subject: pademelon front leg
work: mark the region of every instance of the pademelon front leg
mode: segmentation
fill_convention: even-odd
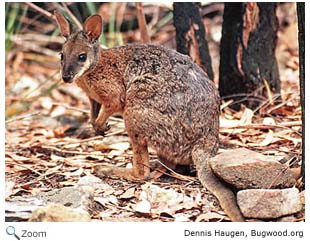
[[[89,98],[90,102],[91,110],[91,123],[94,129],[98,135],[100,135],[104,136],[106,131],[109,130],[110,127],[109,126],[106,122],[108,118],[110,115],[111,114],[107,113],[103,106],[99,103],[91,98]]]

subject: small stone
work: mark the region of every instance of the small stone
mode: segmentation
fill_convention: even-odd
[[[296,222],[296,217],[293,216],[295,215],[288,215],[290,216],[286,216],[280,217],[278,220],[277,218],[277,222]]]
[[[79,186],[88,185],[92,186],[93,185],[100,183],[102,183],[102,180],[99,178],[91,174],[84,176],[79,179],[77,183]]]
[[[91,205],[92,205],[93,201],[92,190],[87,188],[84,186],[82,187],[67,187],[59,189],[52,190],[48,192],[44,192],[37,194],[37,198],[48,204],[52,203],[61,204],[67,207],[75,208],[79,208],[83,210],[88,210]]]
[[[31,222],[87,222],[91,220],[90,215],[85,211],[78,209],[74,209],[66,207],[60,204],[49,204],[49,205],[45,207],[41,207],[33,211],[29,220]]]
[[[243,148],[223,152],[210,160],[210,165],[214,173],[220,178],[238,190],[258,188],[259,189],[267,189],[284,188],[293,187],[296,182],[293,172],[285,165],[278,162],[275,156],[268,156]]]
[[[300,200],[299,192],[297,188],[280,189],[252,189],[239,191],[237,194],[237,202],[243,215],[248,218],[258,218],[262,219],[277,218],[283,216],[288,215],[299,212],[302,208],[302,204]]]

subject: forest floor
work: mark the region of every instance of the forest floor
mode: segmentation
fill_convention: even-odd
[[[31,50],[30,42],[44,50],[47,44],[42,40],[34,41],[28,38],[26,32],[22,36],[23,44],[14,43],[16,47],[6,53],[6,109],[5,152],[6,200],[10,200],[17,196],[29,196],[59,188],[75,186],[82,177],[92,176],[92,170],[99,165],[113,165],[130,167],[132,158],[132,150],[120,115],[109,119],[110,128],[105,137],[95,135],[88,120],[89,106],[87,96],[74,84],[63,84],[60,79],[57,52],[50,54]],[[243,147],[268,155],[288,155],[286,165],[297,173],[297,187],[302,191],[303,185],[300,175],[302,148],[302,127],[299,88],[297,29],[296,20],[287,20],[286,10],[279,13],[280,25],[278,44],[276,51],[281,79],[281,104],[273,103],[271,99],[253,111],[243,106],[240,111],[235,111],[230,108],[231,101],[222,102],[220,121],[220,153],[225,149]],[[221,211],[215,198],[206,191],[192,173],[182,176],[168,170],[166,175],[142,183],[130,182],[119,179],[103,179],[104,188],[95,190],[94,197],[95,205],[91,211],[92,219],[101,220],[128,221],[229,221],[228,217]],[[217,84],[219,56],[219,40],[222,6],[218,5],[216,9],[217,13],[211,18],[204,18],[208,31],[208,38]],[[174,32],[170,21],[153,35],[153,42],[162,44],[174,48]],[[154,151],[150,150],[150,162],[158,162]],[[138,35],[138,30],[127,33],[135,41],[134,35]],[[294,217],[296,221],[305,219],[302,215]],[[55,43],[59,45],[61,38],[55,38]],[[144,197],[151,197],[152,202]],[[280,24],[286,20],[288,24]]]

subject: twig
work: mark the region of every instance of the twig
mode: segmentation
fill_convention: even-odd
[[[272,92],[270,88],[270,86],[266,79],[264,77],[263,82],[264,83],[267,93],[268,99],[270,104],[273,104],[274,100],[272,96]]]
[[[140,34],[141,42],[146,43],[150,43],[151,41],[148,31],[145,18],[143,11],[142,4],[141,2],[137,2],[136,4],[137,14],[138,21],[140,32]]]
[[[11,36],[15,39],[19,39],[22,41],[34,41],[39,42],[46,45],[46,43],[54,42],[55,43],[63,44],[64,40],[63,41],[63,37],[57,36],[51,36],[40,34],[33,33],[29,33],[27,34],[19,34],[13,35]]]
[[[302,121],[291,121],[289,122],[282,122],[281,125],[263,124],[253,124],[241,125],[228,127],[224,127],[222,128],[229,129],[236,129],[238,128],[243,129],[241,128],[248,129],[270,129],[281,128],[285,128],[297,126],[302,126]]]
[[[112,136],[120,134],[123,134],[124,132],[124,130],[117,130],[117,131],[110,133],[108,133],[104,136],[107,137]]]
[[[74,151],[64,150],[56,147],[50,146],[48,146],[42,145],[41,148],[47,149],[63,153],[68,154],[85,155],[92,155],[103,156],[107,156],[104,154],[100,153],[96,153],[92,154],[91,152],[86,152]]]
[[[40,111],[39,111],[32,113],[19,116],[15,118],[5,121],[6,124],[16,121],[32,117],[36,115],[39,115],[40,113]]]
[[[266,98],[262,96],[258,96],[254,94],[254,90],[252,93],[240,93],[228,95],[221,97],[222,99],[227,100],[225,99],[230,99],[236,97],[245,97],[245,99],[248,98],[252,98],[252,99],[256,98],[258,102],[259,100],[262,101],[266,100]]]
[[[283,106],[284,106],[289,102],[293,100],[291,99],[296,99],[294,98],[299,97],[299,94],[296,94],[289,99],[285,101],[284,101],[277,105],[269,109],[268,109],[267,113],[269,114],[274,111],[282,107]]]
[[[24,186],[28,184],[33,184],[31,183],[37,182],[43,179],[49,183],[51,183],[51,181],[45,178],[48,176],[54,173],[48,173],[44,172],[43,174],[39,172],[32,168],[22,164],[16,163],[14,163],[14,165],[19,166],[25,168],[38,175],[39,177],[35,179],[37,180],[30,181],[26,183],[23,183],[19,186]]]
[[[82,30],[83,28],[81,24],[78,19],[74,16],[67,6],[66,3],[62,3],[62,5],[64,9],[70,17],[74,22],[79,29]]]
[[[25,168],[38,175],[38,179],[37,177],[35,180],[24,183],[21,183],[19,186],[21,187],[26,185],[30,185],[31,184],[39,181],[43,179],[49,183],[51,184],[52,182],[48,179],[46,179],[46,175],[47,176],[53,173],[50,173],[46,174],[46,172],[43,174],[42,174],[34,169],[25,165],[17,163],[14,163],[14,165],[19,166]]]
[[[194,181],[197,179],[183,175],[176,172],[174,170],[170,168],[166,165],[165,164],[158,160],[155,160],[168,170],[175,175],[171,175],[163,171],[159,170],[158,171],[171,177],[177,178],[183,181]]]
[[[116,28],[118,32],[120,32],[120,28],[123,21],[124,15],[126,8],[126,4],[128,3],[124,2],[120,2],[118,6],[116,6]]]
[[[25,4],[26,4],[30,7],[43,15],[52,20],[55,20],[55,18],[53,14],[45,10],[38,6],[33,3],[29,2],[25,2]]]
[[[72,91],[72,90],[67,87],[69,86],[64,85],[60,85],[59,88],[60,91],[65,94],[76,100],[82,101],[85,104],[89,104],[89,100],[86,95],[82,94],[81,93],[80,91],[76,92],[78,91]]]
[[[222,104],[221,103],[220,110],[222,110],[224,109],[233,103],[233,100],[231,99],[226,102]]]
[[[92,137],[76,141],[69,142],[71,143],[69,144],[68,145],[74,144],[81,143],[83,143],[93,141],[103,139],[103,136],[95,136],[93,137]]]
[[[57,61],[59,60],[59,56],[56,58],[56,57],[45,55],[40,53],[24,52],[22,58],[27,61],[27,60],[34,61],[42,63],[47,63],[54,62],[56,59]],[[19,98],[16,99],[19,100]]]
[[[274,101],[278,99],[281,95],[279,94],[274,94],[273,97],[271,97],[269,95],[268,99],[267,99],[264,101],[255,109],[252,111],[255,113],[261,109],[264,108],[268,108],[266,107],[274,103]],[[269,97],[270,98],[272,99],[270,101]]]
[[[89,114],[90,112],[89,110],[81,109],[83,108],[74,107],[64,103],[54,102],[52,102],[52,105],[61,106],[67,108],[65,109],[69,109],[84,113]]]
[[[151,20],[148,24],[148,29],[150,29],[150,33],[152,33],[153,26],[154,28],[155,26],[159,21],[159,18],[160,8],[161,7],[157,6],[156,7],[153,11],[153,15]]]
[[[42,174],[39,172],[35,170],[30,167],[26,166],[22,164],[16,163],[14,163],[14,165],[22,167],[27,169],[38,175],[40,176],[38,177],[42,177],[45,175],[43,174]]]
[[[289,168],[289,166],[288,166],[282,170],[278,174],[273,180],[270,184],[268,188],[266,189],[271,189],[272,187],[280,177],[284,175],[284,174]],[[294,156],[290,158],[291,159],[287,161],[290,163],[290,161],[296,157]]]
[[[19,37],[12,35],[14,36],[10,36],[10,40],[11,40],[16,44],[22,46],[23,48],[31,50],[35,52],[44,54],[49,56],[58,57],[58,53],[47,48],[42,47],[32,41],[22,41],[24,40],[17,38]]]

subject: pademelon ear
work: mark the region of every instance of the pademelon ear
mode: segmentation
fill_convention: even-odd
[[[102,19],[100,15],[92,15],[85,20],[84,25],[84,31],[87,36],[91,41],[96,40],[99,38],[102,32],[102,25],[103,27]]]
[[[56,20],[61,31],[61,33],[63,37],[68,38],[71,33],[70,23],[67,20],[64,16],[59,13],[60,12],[55,11],[54,14],[56,18]]]

